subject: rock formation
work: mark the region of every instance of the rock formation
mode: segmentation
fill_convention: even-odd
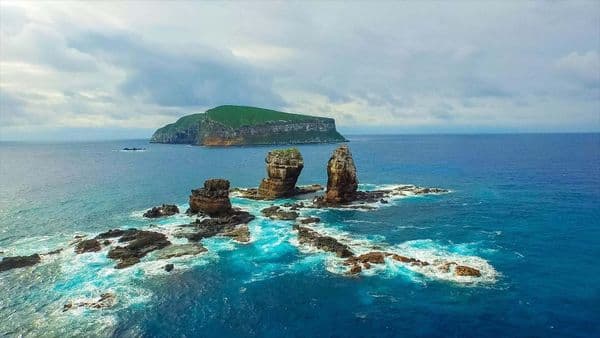
[[[149,218],[156,218],[160,217],[169,216],[179,213],[179,210],[177,206],[173,205],[164,204],[160,206],[156,206],[146,211],[143,215],[144,217]]]
[[[190,241],[197,241],[218,235],[221,235],[233,238],[241,242],[249,242],[249,230],[243,226],[253,220],[255,217],[247,212],[239,210],[231,210],[229,215],[213,218],[206,218],[184,226],[179,231],[175,233],[174,237],[182,237],[186,238]]]
[[[112,230],[106,233],[100,234],[95,238],[107,238],[120,236],[119,243],[127,243],[127,246],[118,246],[111,249],[107,254],[108,258],[119,260],[118,264],[114,267],[118,269],[125,268],[138,263],[142,257],[153,251],[161,249],[171,245],[171,243],[164,234],[156,232],[133,229],[127,230]]]
[[[76,245],[75,251],[78,255],[79,254],[87,252],[96,252],[101,250],[101,246],[100,242],[96,239],[89,239],[87,240],[83,240]]]
[[[71,302],[66,303],[63,307],[63,312],[67,311],[71,309],[81,307],[85,307],[94,309],[98,309],[105,308],[113,306],[116,302],[116,296],[112,293],[103,293],[98,300],[89,300],[75,303]]]
[[[337,204],[350,202],[355,199],[358,186],[358,182],[356,168],[350,151],[347,145],[342,145],[335,150],[328,162],[327,169],[328,178],[326,195],[324,201],[329,204]]]
[[[190,243],[186,244],[171,245],[157,252],[157,257],[160,259],[167,259],[176,257],[197,255],[207,251],[207,249],[201,245],[197,243]]]
[[[291,196],[295,194],[296,184],[298,178],[304,166],[302,155],[296,148],[269,151],[265,160],[268,178],[262,180],[257,193],[257,197],[261,199],[272,199]]]
[[[287,211],[280,208],[282,207],[276,206],[272,206],[261,210],[261,212],[265,217],[269,217],[270,219],[281,220],[295,220],[298,216],[299,218],[299,213],[295,211]]]
[[[231,212],[231,204],[229,198],[229,190],[230,184],[228,180],[222,179],[209,179],[204,182],[204,188],[195,189],[190,196],[189,199],[190,212],[195,213],[202,212],[210,216],[218,216],[225,215]]]
[[[3,271],[30,266],[32,266],[40,262],[41,258],[39,254],[32,254],[34,255],[26,256],[4,257],[0,262],[0,272]]]
[[[298,240],[300,244],[308,244],[317,248],[321,250],[335,253],[338,257],[343,258],[353,257],[353,253],[348,246],[341,243],[333,237],[328,236],[324,236],[313,230],[307,227],[302,226],[295,224],[294,229],[298,231]]]

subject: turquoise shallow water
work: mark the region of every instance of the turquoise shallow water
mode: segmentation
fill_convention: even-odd
[[[389,263],[354,279],[341,275],[332,256],[298,247],[290,223],[258,219],[249,225],[253,241],[245,246],[217,237],[204,242],[210,253],[195,257],[175,260],[176,272],[169,274],[162,272],[163,263],[149,259],[130,269],[116,270],[104,254],[73,255],[71,248],[43,260],[39,266],[0,273],[0,335],[51,336],[258,336],[262,337],[355,336],[567,336],[594,337],[600,335],[600,269],[596,263],[600,253],[600,134],[553,135],[411,136],[353,136],[350,143],[363,188],[406,183],[452,189],[450,194],[401,199],[373,211],[335,210],[315,213],[323,220],[318,229],[352,242],[358,249],[373,245],[427,257],[451,257],[488,265],[490,279],[483,283],[466,284]],[[115,227],[151,227],[169,232],[172,226],[190,221],[183,215],[157,221],[143,220],[140,212],[159,203],[177,203],[184,209],[190,189],[200,186],[205,178],[226,177],[236,186],[256,186],[265,173],[264,156],[271,147],[208,148],[173,145],[150,145],[144,140],[64,144],[0,144],[0,255],[7,256],[44,252],[66,246],[75,234],[94,234]],[[336,145],[308,145],[299,147],[306,161],[299,183],[326,183],[326,162]],[[98,297],[104,291],[117,293],[117,303],[112,309],[61,311],[67,300]],[[268,204],[233,198],[233,203],[254,213]],[[119,148],[146,146],[146,152],[119,152]]]

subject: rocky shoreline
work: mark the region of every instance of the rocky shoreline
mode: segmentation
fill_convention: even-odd
[[[395,250],[378,249],[365,252],[365,248],[356,246],[346,240],[320,232],[321,219],[310,215],[313,209],[375,209],[374,204],[386,204],[392,199],[399,197],[447,193],[447,189],[418,187],[413,185],[403,185],[390,188],[360,192],[356,168],[350,150],[345,144],[335,150],[327,164],[328,182],[324,194],[317,194],[324,188],[318,184],[301,187],[295,186],[305,163],[299,151],[295,148],[269,152],[265,158],[267,177],[261,181],[259,187],[247,189],[231,188],[228,180],[220,178],[207,179],[201,188],[193,189],[189,197],[187,216],[195,219],[190,222],[170,227],[169,231],[162,229],[112,229],[90,238],[77,237],[71,244],[76,255],[93,253],[102,254],[115,262],[114,269],[126,269],[145,260],[165,260],[163,269],[168,273],[175,269],[175,265],[170,259],[187,256],[193,257],[209,252],[201,241],[216,236],[230,239],[242,244],[252,242],[252,233],[248,224],[258,216],[281,222],[290,222],[290,230],[296,234],[298,245],[333,254],[347,276],[358,276],[362,272],[387,263],[402,264],[418,272],[431,271],[467,278],[465,282],[473,282],[483,275],[479,268],[449,259],[423,259]],[[24,256],[5,257],[0,262],[0,271],[29,267],[40,263],[45,255],[54,254],[58,251]],[[260,215],[254,215],[247,211],[233,206],[230,199],[230,192],[237,197],[262,201],[274,201],[272,205],[260,210]],[[112,306],[115,302],[115,294],[105,293],[97,300],[66,303],[64,310],[80,307],[97,308]],[[146,211],[142,216],[151,219],[169,217],[179,214],[179,207],[171,204],[161,204]],[[316,195],[312,199],[276,204],[278,199],[302,195]]]

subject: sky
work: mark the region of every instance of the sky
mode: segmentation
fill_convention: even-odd
[[[339,130],[346,134],[387,133],[600,132],[600,1],[372,2],[124,2],[15,2],[0,0],[0,140],[63,140],[129,138],[147,138],[157,128],[180,117],[224,104],[247,105],[335,118]]]

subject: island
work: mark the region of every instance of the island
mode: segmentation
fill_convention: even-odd
[[[155,131],[149,142],[154,143],[183,144],[211,146],[266,145],[324,143],[346,142],[347,141],[336,129],[335,120],[330,118],[288,113],[267,109],[245,106],[225,105],[210,109],[203,113],[192,114],[182,117],[174,123],[169,124]]]

